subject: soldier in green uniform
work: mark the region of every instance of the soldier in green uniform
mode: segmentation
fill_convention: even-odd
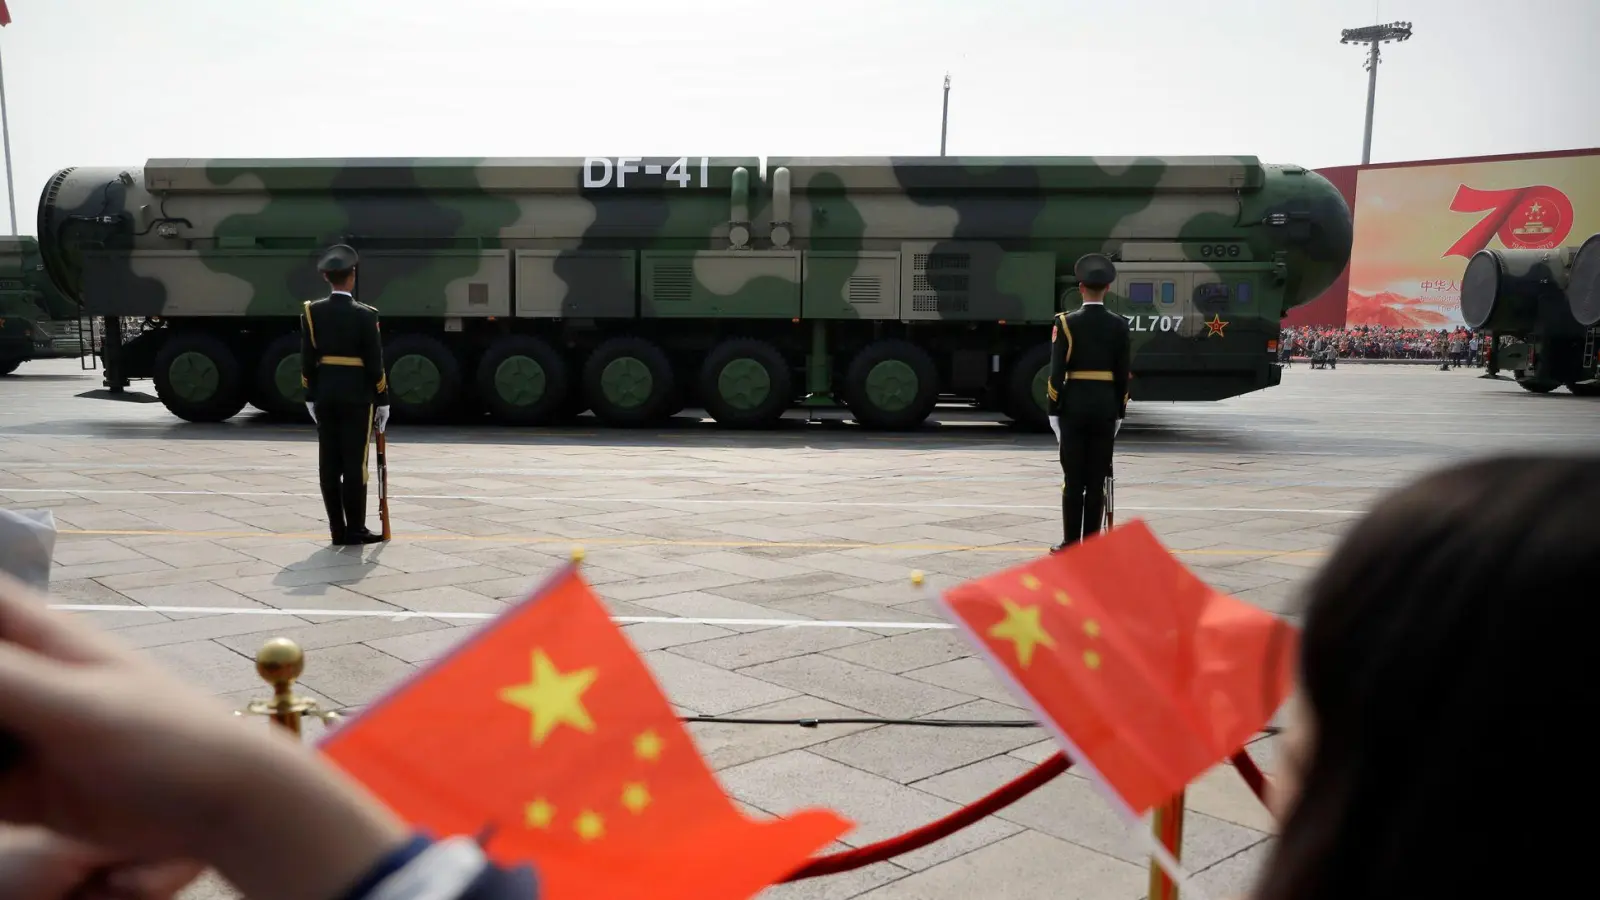
[[[380,542],[383,538],[365,527],[369,448],[374,428],[382,433],[389,415],[389,394],[383,361],[378,310],[353,299],[358,256],[353,248],[342,244],[331,247],[318,261],[318,268],[332,289],[328,298],[306,302],[301,320],[301,349],[302,383],[306,390],[307,409],[318,429],[320,484],[334,545],[356,545]]]
[[[1125,416],[1129,390],[1131,345],[1130,326],[1126,318],[1105,309],[1104,298],[1117,273],[1109,257],[1093,252],[1080,258],[1074,267],[1083,301],[1080,309],[1056,315],[1052,333],[1051,371],[1047,385],[1049,413],[1058,437],[1060,462],[1064,473],[1063,499],[1064,541],[1052,549],[1056,553],[1100,530],[1104,509],[1104,487],[1111,474],[1114,440]]]

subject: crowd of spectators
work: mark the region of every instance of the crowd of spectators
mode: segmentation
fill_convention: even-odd
[[[1369,325],[1343,327],[1325,326],[1303,326],[1283,329],[1280,338],[1280,355],[1284,358],[1310,358],[1314,354],[1332,350],[1338,359],[1398,359],[1437,360],[1444,364],[1478,367],[1484,364],[1488,348],[1486,341],[1462,325],[1452,329],[1400,328]]]

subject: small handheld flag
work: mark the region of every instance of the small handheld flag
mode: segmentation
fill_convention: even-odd
[[[543,898],[554,900],[744,900],[800,868],[813,852],[850,830],[851,823],[831,811],[806,810],[778,820],[751,821],[728,798],[634,648],[572,564],[523,603],[322,741],[321,751],[411,823],[439,834],[477,834],[491,859],[536,868]]]

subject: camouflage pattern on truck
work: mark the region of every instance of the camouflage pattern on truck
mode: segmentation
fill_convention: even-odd
[[[727,426],[767,426],[795,405],[845,405],[862,425],[915,428],[939,401],[966,401],[1042,429],[1050,318],[1075,303],[1072,263],[1087,251],[1111,254],[1120,274],[1108,304],[1134,323],[1135,400],[1216,400],[1275,385],[1278,322],[1289,308],[1312,299],[1342,271],[1350,253],[1350,211],[1331,183],[1302,167],[1264,165],[1254,158],[851,158],[593,157],[555,159],[152,160],[141,169],[66,169],[49,181],[39,208],[50,277],[94,315],[147,317],[154,326],[120,347],[122,377],[151,377],[169,410],[195,421],[227,418],[248,402],[273,413],[298,412],[296,316],[303,301],[325,293],[311,264],[320,248],[343,241],[361,252],[357,296],[382,312],[396,420],[487,412],[500,421],[534,424],[590,409],[607,425],[647,425],[696,405]]]
[[[10,374],[28,360],[78,356],[80,343],[78,305],[67,297],[46,277],[37,240],[31,237],[3,236],[0,240],[0,376]]]

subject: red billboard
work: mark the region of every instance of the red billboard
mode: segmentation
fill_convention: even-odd
[[[1335,167],[1316,170],[1342,192],[1354,215],[1354,243],[1350,265],[1323,295],[1291,311],[1283,321],[1285,326],[1322,325],[1445,328],[1460,324],[1458,281],[1469,257],[1481,248],[1547,248],[1577,242],[1600,229],[1600,147],[1579,150]]]

